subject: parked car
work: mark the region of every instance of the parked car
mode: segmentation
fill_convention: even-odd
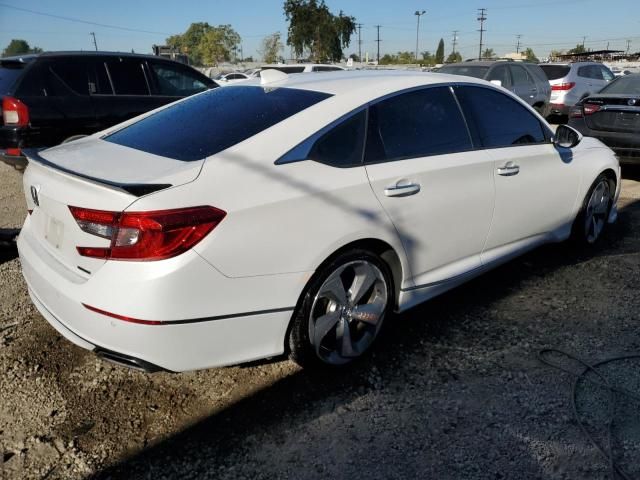
[[[271,69],[275,69],[287,74],[298,73],[320,72],[339,71],[343,71],[346,69],[338,65],[320,64],[306,63],[308,64],[270,64],[262,66],[260,70]],[[259,74],[255,75],[259,77]]]
[[[239,72],[232,72],[221,75],[215,79],[220,83],[229,84],[249,79],[251,76],[245,73]]]
[[[0,102],[2,106],[2,120],[0,126],[0,159],[10,164],[24,167],[27,159],[21,154],[22,149],[48,147],[91,134],[168,103],[217,86],[215,82],[187,65],[155,56],[101,52],[50,52],[40,54],[0,59]]]
[[[614,150],[622,163],[640,163],[640,74],[630,74],[616,79],[603,88],[600,92],[582,100],[570,110],[569,124],[584,135],[597,138]]]
[[[572,106],[582,99],[599,91],[610,81],[614,78],[613,74],[605,65],[595,62],[576,62],[574,63],[549,63],[540,65],[547,77],[552,89],[551,98],[551,114],[562,115],[567,115]]]
[[[472,61],[468,62],[446,65],[437,70],[441,73],[463,75],[484,79],[499,85],[511,91],[537,110],[543,117],[548,114],[551,90],[546,77],[537,64],[526,62],[494,61]]]
[[[33,302],[48,321],[68,339],[112,361],[144,369],[187,370],[233,364],[286,353],[303,365],[346,365],[368,352],[391,311],[401,312],[541,244],[574,237],[587,245],[597,241],[608,222],[615,220],[621,173],[615,154],[596,139],[585,137],[563,124],[554,135],[547,123],[521,99],[487,82],[458,76],[398,71],[356,71],[313,76],[280,74],[205,92],[87,138],[28,155],[30,162],[23,179],[29,214],[17,242],[22,268]]]

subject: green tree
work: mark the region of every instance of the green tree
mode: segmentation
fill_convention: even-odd
[[[323,0],[286,0],[284,4],[285,19],[289,22],[287,44],[292,46],[296,55],[301,56],[305,51],[309,51],[313,59],[318,62],[330,60],[339,62],[343,57],[343,49],[349,46],[352,34],[356,31],[355,17],[347,16],[341,10],[337,16],[331,13]]]
[[[495,53],[493,49],[489,48],[488,48],[483,51],[482,56],[483,59],[490,59],[495,57]]]
[[[440,64],[444,63],[445,47],[444,42],[445,41],[441,38],[438,45],[435,56],[435,62],[436,64]]]
[[[198,22],[191,24],[187,30],[182,34],[174,35],[166,39],[167,45],[180,52],[188,55],[191,63],[198,65],[205,63],[214,64],[231,58],[231,54],[240,42],[240,37],[230,25],[220,25],[216,27],[211,25],[206,22]]]
[[[436,63],[434,55],[433,55],[428,51],[426,51],[421,53],[422,58],[421,63],[427,65],[435,65]]]
[[[276,32],[270,35],[269,35],[263,39],[261,46],[259,50],[262,56],[265,63],[275,63],[280,56],[280,52],[283,51],[284,46],[281,40],[281,36],[280,32]]]
[[[205,34],[197,47],[202,62],[206,64],[217,64],[222,61],[229,61],[231,58],[231,52],[235,51],[236,47],[240,44],[241,38],[237,32],[229,25],[221,25],[217,27],[211,27]]]
[[[533,62],[539,62],[539,60],[532,49],[531,48],[527,48],[524,52],[525,55],[527,60]]]
[[[28,42],[22,39],[12,39],[6,48],[3,50],[2,55],[3,57],[20,55],[30,53],[41,53],[43,49],[36,47],[31,48],[28,43]]]
[[[575,48],[568,50],[567,54],[579,54],[586,53],[587,51],[583,44],[577,44]]]
[[[445,62],[446,63],[457,63],[462,62],[462,58],[460,53],[458,52],[452,52],[447,58]]]
[[[355,62],[360,62],[361,60],[359,56],[355,53],[351,53],[348,58],[352,59]]]

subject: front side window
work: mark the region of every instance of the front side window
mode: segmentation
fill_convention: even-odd
[[[103,138],[107,141],[153,154],[182,161],[196,161],[218,153],[255,135],[305,109],[331,96],[330,94],[314,91],[287,88],[265,89],[255,86],[231,86],[222,88],[217,88],[176,103],[136,122]]]
[[[487,79],[488,81],[497,80],[501,81],[501,86],[508,88],[512,85],[511,76],[507,68],[508,67],[504,65],[500,65],[493,68],[489,73]]]
[[[609,69],[604,66],[600,66],[601,73],[604,79],[604,80],[609,81],[613,80],[615,76],[613,74]]]
[[[517,101],[498,91],[488,88],[468,86],[456,87],[455,91],[472,130],[474,141],[486,148],[492,148],[505,147],[526,144],[533,144],[545,142],[546,138],[541,124],[535,115]]]
[[[203,91],[207,89],[207,85],[194,73],[175,65],[160,63],[150,62],[151,69],[156,76],[158,94],[166,96],[189,96]],[[227,76],[227,78],[235,78],[232,76]]]
[[[142,64],[139,60],[126,58],[115,58],[105,61],[116,95],[149,95],[147,83],[144,73]]]
[[[463,151],[472,148],[471,142],[465,122],[449,87],[434,87],[403,93],[370,106],[365,158],[367,162],[375,162],[427,156]]]

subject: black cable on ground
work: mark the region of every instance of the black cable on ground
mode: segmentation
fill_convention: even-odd
[[[632,480],[631,476],[623,470],[621,466],[615,461],[612,445],[612,432],[615,415],[615,401],[614,394],[619,394],[640,402],[640,395],[625,388],[610,384],[602,374],[597,371],[598,367],[618,361],[631,360],[631,359],[640,360],[640,354],[627,355],[614,357],[590,364],[571,354],[561,350],[548,348],[538,351],[538,357],[541,362],[551,367],[569,374],[575,377],[572,392],[572,407],[574,416],[578,425],[583,433],[606,461],[609,465],[612,480],[619,477],[625,480]],[[578,386],[581,380],[601,387],[607,390],[609,399],[609,418],[607,430],[607,447],[603,447],[590,433],[580,418],[577,406],[577,394]],[[550,354],[554,354],[566,357],[579,364],[584,368],[581,373],[577,373],[551,361],[547,358]],[[585,377],[590,372],[594,373],[601,381]]]

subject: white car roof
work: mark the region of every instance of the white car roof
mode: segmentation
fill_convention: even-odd
[[[290,74],[283,80],[260,86],[267,87],[293,88],[323,92],[336,96],[356,95],[360,99],[367,97],[374,99],[382,95],[409,88],[445,83],[470,83],[488,85],[486,81],[472,77],[437,73],[394,70],[383,71],[369,70],[318,72],[313,75],[295,74]],[[260,79],[241,83],[243,86],[254,85],[260,85]]]

